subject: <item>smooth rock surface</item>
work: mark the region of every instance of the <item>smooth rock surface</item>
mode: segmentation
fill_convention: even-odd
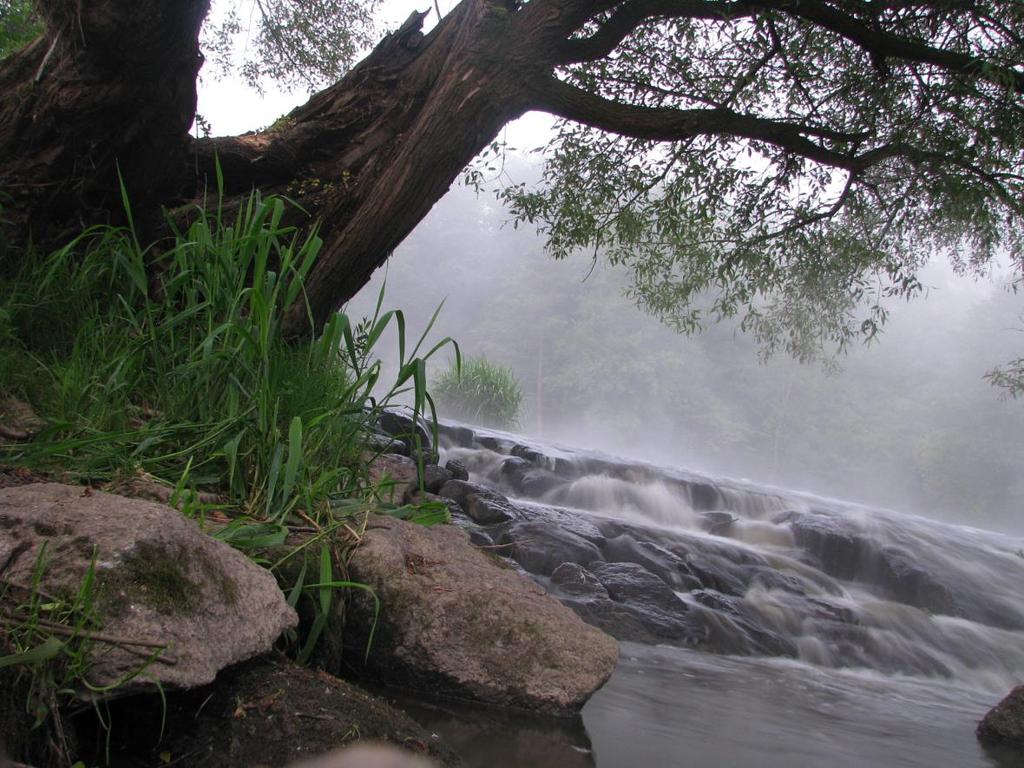
[[[209,537],[177,511],[163,505],[62,484],[46,483],[0,489],[0,567],[7,581],[30,585],[33,571],[44,544],[47,563],[40,587],[51,594],[78,590],[96,553],[95,603],[104,635],[167,646],[163,655],[174,663],[154,662],[130,683],[118,689],[118,695],[159,683],[165,687],[191,688],[211,682],[221,668],[268,651],[282,631],[296,625],[296,613],[288,606],[273,576],[227,545]],[[113,684],[141,667],[152,648],[96,642],[92,647],[89,681],[98,686]]]
[[[506,706],[558,713],[574,713],[609,677],[619,656],[617,641],[585,623],[536,584],[470,544],[467,534],[454,526],[423,527],[390,518],[372,517],[349,565],[351,579],[370,585],[381,601],[381,614],[363,671],[381,681],[420,691]],[[353,663],[363,663],[368,632],[373,620],[373,601],[360,592],[352,597],[348,631]]]
[[[436,763],[417,755],[384,745],[370,744],[345,748],[314,759],[291,764],[288,768],[436,768]]]
[[[499,532],[495,539],[498,544],[504,545],[500,552],[512,558],[530,573],[548,576],[564,563],[570,562],[585,564],[603,559],[599,548],[589,540],[569,530],[565,530],[552,521],[532,520],[512,523]]]

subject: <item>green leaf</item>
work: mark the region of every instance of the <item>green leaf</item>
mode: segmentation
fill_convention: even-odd
[[[39,645],[22,652],[0,657],[0,669],[20,665],[34,665],[48,661],[56,657],[65,647],[65,643],[52,635]]]
[[[298,472],[303,455],[302,451],[303,427],[301,418],[297,416],[292,419],[289,430],[288,455],[285,470],[284,483],[281,490],[281,496],[283,503],[292,497]]]

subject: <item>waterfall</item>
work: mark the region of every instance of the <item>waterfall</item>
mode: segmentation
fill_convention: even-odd
[[[455,425],[441,425],[442,462],[453,457],[468,467],[471,481],[507,497],[513,518],[497,524],[478,525],[468,516],[455,514],[458,521],[512,560],[586,620],[625,640],[738,656],[790,659],[817,667],[960,681],[984,690],[1003,692],[1024,679],[1024,540],[833,500],[631,461],[594,452],[545,445],[509,434]]]

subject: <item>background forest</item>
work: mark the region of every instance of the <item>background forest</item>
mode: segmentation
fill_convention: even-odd
[[[667,464],[863,502],[986,527],[1024,531],[1020,511],[1024,503],[1024,403],[1006,399],[982,377],[989,369],[1017,355],[1021,338],[1020,303],[996,270],[990,277],[974,281],[954,276],[947,266],[935,263],[924,275],[928,298],[892,305],[890,318],[876,344],[858,344],[831,360],[801,364],[781,353],[763,361],[757,343],[728,321],[711,325],[698,335],[682,336],[635,308],[627,293],[629,273],[584,256],[556,262],[543,252],[543,239],[529,227],[512,228],[507,213],[487,196],[462,186],[454,188],[357,298],[347,308],[352,317],[371,313],[382,281],[387,280],[386,305],[403,307],[413,327],[423,327],[439,303],[446,301],[433,333],[458,339],[465,355],[483,355],[514,370],[523,387],[522,428],[528,434]]]

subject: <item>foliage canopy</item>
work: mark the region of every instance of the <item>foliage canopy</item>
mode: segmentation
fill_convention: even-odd
[[[214,4],[204,31],[202,42],[204,50],[212,62],[214,74],[224,76],[237,70],[249,85],[259,88],[271,82],[290,89],[309,89],[326,85],[339,79],[355,60],[357,55],[372,44],[374,32],[373,13],[380,0],[223,0]]]
[[[29,43],[38,34],[39,28],[30,0],[0,0],[0,60]]]
[[[542,102],[564,120],[549,145],[543,189],[509,188],[504,193],[520,218],[538,223],[547,231],[550,251],[560,258],[580,249],[599,250],[633,270],[633,294],[640,305],[677,328],[690,331],[710,319],[738,315],[769,351],[780,347],[802,358],[861,336],[872,337],[885,318],[884,299],[921,293],[917,270],[930,256],[943,255],[965,272],[983,272],[997,256],[1008,256],[1020,281],[1024,184],[1024,5],[1010,0],[962,3],[847,0],[821,2],[634,0],[604,4],[564,50],[563,63]],[[693,300],[707,291],[715,296],[710,308],[698,309]]]

